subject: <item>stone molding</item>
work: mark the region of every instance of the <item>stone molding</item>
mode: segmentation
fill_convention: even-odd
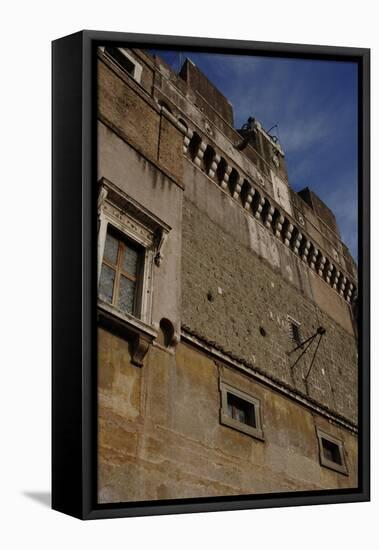
[[[127,338],[130,343],[131,364],[142,368],[144,359],[148,351],[150,346],[157,337],[157,332],[151,327],[140,320],[131,316],[127,316],[118,312],[110,305],[102,301],[98,300],[97,313],[99,326],[102,326],[123,338]]]

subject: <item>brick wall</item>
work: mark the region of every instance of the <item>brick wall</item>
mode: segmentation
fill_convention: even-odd
[[[357,366],[356,343],[354,337],[332,319],[253,252],[238,242],[187,199],[184,204],[183,215],[182,283],[183,325],[206,340],[213,342],[227,352],[253,365],[258,369],[354,422],[357,420]],[[303,378],[310,365],[317,339],[295,368],[291,368],[300,351],[289,356],[285,353],[296,347],[290,337],[287,314],[296,319],[301,325],[304,338],[311,336],[321,324],[327,330],[320,345],[307,384]]]

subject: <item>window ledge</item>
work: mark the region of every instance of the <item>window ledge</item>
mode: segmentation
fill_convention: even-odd
[[[131,363],[139,367],[143,367],[143,361],[152,342],[156,339],[158,335],[157,331],[141,320],[131,315],[123,314],[115,308],[102,300],[98,299],[98,320],[99,324],[120,336],[130,341],[131,345]]]
[[[329,460],[322,456],[321,455],[320,460],[321,465],[325,467],[338,472],[347,476],[349,475],[349,474],[345,465],[344,464],[340,465]]]
[[[262,430],[258,428],[253,427],[238,421],[226,414],[221,410],[220,413],[220,422],[221,424],[234,429],[245,434],[257,439],[264,442],[264,435]]]

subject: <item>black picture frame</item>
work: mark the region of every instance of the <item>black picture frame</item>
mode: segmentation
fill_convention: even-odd
[[[308,505],[366,501],[370,499],[370,221],[370,55],[369,49],[183,37],[107,32],[86,30],[54,41],[52,45],[52,74],[53,116],[52,133],[53,227],[52,276],[53,280],[52,343],[52,508],[81,519],[113,518],[118,517]],[[349,59],[359,64],[359,147],[358,158],[359,182],[359,348],[359,487],[355,489],[286,493],[250,496],[199,498],[102,505],[96,504],[96,363],[96,215],[96,150],[95,47],[105,43],[122,43],[130,47],[173,48],[218,52],[262,54],[269,56],[301,57],[307,59]]]

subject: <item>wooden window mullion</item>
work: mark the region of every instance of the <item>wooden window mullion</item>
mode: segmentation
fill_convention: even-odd
[[[135,315],[136,306],[136,302],[138,298],[137,291],[138,293],[137,287],[140,276],[139,268],[140,264],[139,259],[139,252],[132,247],[130,247],[131,252],[133,255],[137,253],[136,275],[132,274],[125,270],[124,263],[126,267],[129,264],[127,255],[129,250],[129,246],[128,243],[116,237],[113,237],[117,239],[118,244],[116,257],[114,262],[104,256],[102,260],[102,266],[106,266],[113,271],[114,275],[112,298],[112,300],[108,302],[114,307],[118,308],[120,301],[120,293],[122,285],[127,283],[122,282],[127,280],[133,283],[133,288],[129,289],[128,293],[132,293],[131,298],[133,299],[132,310],[132,314]],[[125,276],[125,280],[121,279]]]
[[[120,240],[119,243],[117,257],[117,262],[115,268],[115,278],[114,289],[113,302],[112,302],[114,306],[117,306],[118,300],[119,290],[120,278],[120,274],[121,268],[120,270],[122,255],[122,250],[123,244]]]
[[[120,268],[121,274],[133,282],[135,282],[137,281],[137,277],[133,275],[132,275],[126,271],[123,271],[122,268],[122,263],[120,263]],[[124,243],[122,243],[124,248],[123,247],[124,256],[126,255],[128,248],[126,244]]]

